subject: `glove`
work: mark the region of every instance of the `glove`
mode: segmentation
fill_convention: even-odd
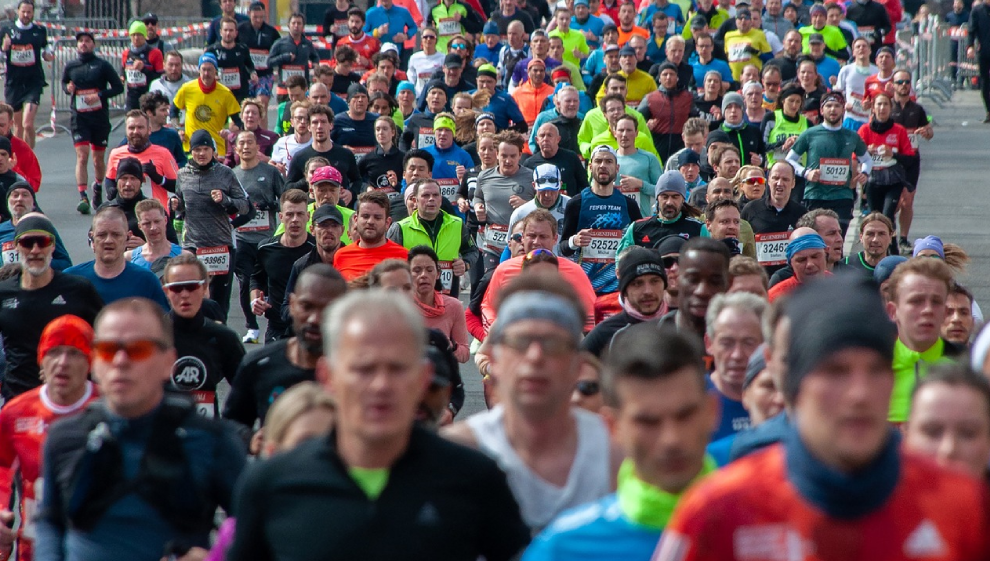
[[[145,175],[147,175],[154,183],[159,184],[163,183],[164,177],[158,172],[156,166],[151,162],[147,162],[142,165],[142,169]]]

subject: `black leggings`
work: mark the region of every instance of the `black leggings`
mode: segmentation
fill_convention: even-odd
[[[904,187],[903,183],[899,183],[891,185],[880,185],[868,180],[865,191],[869,207],[874,212],[881,212],[893,222],[901,194]]]
[[[980,51],[978,60],[979,76],[978,78],[982,97],[986,111],[990,115],[990,56],[985,55]],[[989,46],[985,48],[990,48]]]

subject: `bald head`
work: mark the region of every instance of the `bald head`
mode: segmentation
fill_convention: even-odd
[[[800,237],[805,236],[811,234],[818,234],[814,229],[807,227],[801,227],[794,230],[789,237],[789,240],[792,241]]]
[[[553,157],[558,151],[561,138],[557,126],[551,123],[545,123],[537,130],[536,142],[540,150],[540,154],[545,158]]]
[[[329,101],[329,91],[325,84],[316,80],[310,87],[308,91],[308,98],[313,104],[324,105],[328,105]]]

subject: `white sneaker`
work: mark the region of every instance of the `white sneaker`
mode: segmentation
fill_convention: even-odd
[[[242,343],[247,344],[258,344],[260,341],[260,333],[258,329],[248,329],[246,335],[242,339]]]

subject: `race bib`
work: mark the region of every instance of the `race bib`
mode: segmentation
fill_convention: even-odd
[[[349,34],[348,22],[345,18],[345,20],[339,20],[334,22],[333,28],[333,32],[336,37],[343,37]]]
[[[858,31],[860,35],[867,39],[871,42],[875,42],[875,27],[871,26],[857,26]]]
[[[854,115],[868,119],[871,112],[864,107],[864,96],[854,92],[850,94],[852,107],[850,111]]]
[[[729,62],[741,62],[750,60],[752,56],[749,50],[750,46],[750,42],[743,42],[739,43],[735,43],[729,47],[729,51],[728,56]]]
[[[269,69],[267,61],[270,51],[258,49],[250,49],[249,54],[252,62],[256,70],[261,71]]]
[[[255,218],[253,218],[245,224],[237,228],[237,232],[258,232],[270,230],[269,211],[265,210],[256,210]]]
[[[784,265],[787,263],[786,256],[786,250],[789,244],[789,232],[771,233],[755,234],[757,260],[761,266],[771,266]]]
[[[85,99],[83,98],[89,95],[98,94],[100,90],[94,89],[90,89],[86,90],[77,90],[75,93],[75,107],[78,112],[90,112],[102,109],[102,101],[98,99],[95,103],[91,104],[86,103]]]
[[[873,169],[881,169],[893,166],[896,162],[893,157],[886,158],[877,152],[874,152],[870,154],[873,164]]]
[[[417,148],[424,149],[428,146],[434,145],[435,143],[434,128],[419,128],[417,140]]]
[[[820,173],[819,183],[829,185],[834,185],[845,186],[848,180],[850,169],[850,160],[842,158],[821,158],[819,163]]]
[[[665,32],[669,35],[674,35],[676,32],[676,22],[674,18],[668,17],[667,31]]]
[[[920,142],[922,138],[921,135],[915,132],[911,132],[908,136],[910,144],[914,150],[918,150],[920,146]]]
[[[305,70],[303,66],[299,65],[286,65],[281,68],[281,78],[283,82],[292,76],[300,76],[305,77]]]
[[[596,229],[588,231],[592,238],[588,246],[581,249],[581,258],[582,262],[600,263],[614,263],[619,244],[623,234],[623,230],[615,230]]]
[[[485,249],[490,252],[499,254],[504,250],[507,245],[508,235],[508,225],[496,224],[490,224],[485,227],[484,233],[485,245]]]
[[[135,87],[141,87],[147,85],[147,76],[141,70],[131,69],[125,69],[126,84]]]
[[[439,261],[439,274],[442,287],[442,293],[450,295],[454,276],[451,261]]]
[[[639,196],[641,189],[640,187],[633,188],[631,187],[624,187],[619,184],[618,188],[621,193],[626,197],[633,201],[638,205],[639,203]]]
[[[202,262],[207,269],[209,276],[230,274],[230,252],[228,246],[221,246],[202,248],[197,248],[196,251],[197,258]]]
[[[220,73],[220,83],[232,90],[241,89],[241,83],[240,70],[237,68],[223,68]]]
[[[359,147],[344,146],[344,147],[354,153],[356,161],[360,162],[364,157],[374,151],[375,147],[371,146]]]
[[[452,203],[456,203],[459,185],[457,180],[452,178],[447,178],[445,179],[438,179],[436,180],[440,187],[441,195],[446,198]]]
[[[33,66],[36,62],[35,52],[32,45],[11,45],[10,52],[10,60],[12,65],[25,67],[28,66]]]
[[[461,24],[453,18],[444,18],[439,21],[438,28],[438,33],[443,36],[450,36],[458,34],[461,32]]]
[[[2,247],[2,264],[6,265],[14,263],[19,263],[19,253],[17,249],[16,242],[13,241],[3,242]]]
[[[215,392],[209,391],[195,391],[190,392],[195,402],[197,414],[203,417],[212,418],[215,416]]]

